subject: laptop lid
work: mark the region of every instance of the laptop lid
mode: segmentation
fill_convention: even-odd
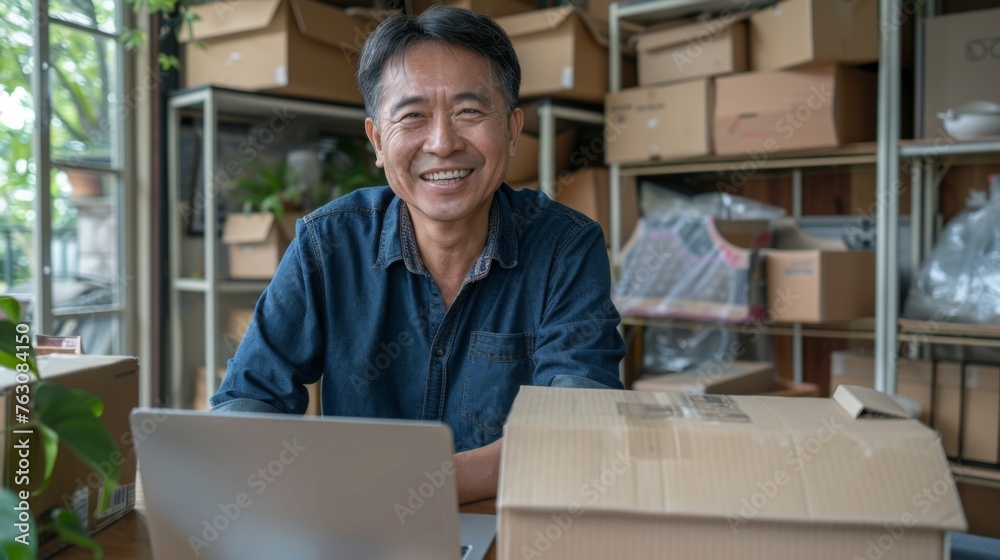
[[[429,559],[456,558],[459,554],[459,529],[450,429],[444,423],[256,414],[211,415],[192,411],[134,408],[130,417],[136,447],[154,557],[158,560],[208,559],[241,560],[292,558],[303,560],[339,558],[362,559]]]

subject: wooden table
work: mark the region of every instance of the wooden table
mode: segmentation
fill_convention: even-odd
[[[144,507],[137,496],[137,509],[97,534],[95,540],[104,548],[105,558],[117,560],[153,560]],[[461,506],[460,511],[468,513],[478,513],[495,514],[495,500],[490,499]],[[93,560],[89,550],[75,546],[55,556],[60,560]],[[487,553],[486,560],[495,560],[495,543]]]

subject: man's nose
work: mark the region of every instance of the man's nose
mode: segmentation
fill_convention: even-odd
[[[432,121],[427,139],[424,144],[424,151],[441,157],[445,157],[457,151],[461,150],[464,144],[462,136],[455,123],[450,119],[444,116],[438,116]]]

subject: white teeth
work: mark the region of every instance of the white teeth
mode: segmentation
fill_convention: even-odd
[[[455,170],[430,173],[420,176],[425,180],[432,181],[437,181],[454,180],[466,177],[471,173],[471,169],[465,169],[461,170]]]

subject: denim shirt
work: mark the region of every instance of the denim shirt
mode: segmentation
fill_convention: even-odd
[[[455,451],[477,448],[497,440],[520,385],[622,388],[618,371],[626,347],[616,328],[621,319],[610,298],[610,270],[603,234],[597,223],[535,191],[512,189],[504,184],[494,195],[490,211],[487,244],[448,309],[437,286],[420,259],[407,206],[387,187],[362,189],[331,202],[297,222],[296,236],[255,308],[253,319],[218,391],[210,400],[215,410],[304,413],[309,399],[304,385],[321,380],[322,412],[327,415],[444,421],[452,428]]]

